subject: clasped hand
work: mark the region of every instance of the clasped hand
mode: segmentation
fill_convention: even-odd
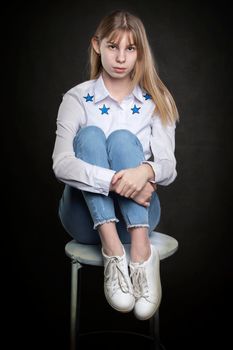
[[[148,172],[144,166],[140,166],[135,168],[130,168],[122,170],[114,174],[111,183],[110,190],[115,192],[124,197],[132,199],[139,204],[145,206],[149,206],[152,194],[156,189],[156,185],[149,182],[148,176]]]

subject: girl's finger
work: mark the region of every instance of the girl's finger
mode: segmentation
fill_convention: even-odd
[[[113,186],[123,175],[122,171],[119,172],[114,174],[112,181]]]
[[[138,193],[135,191],[134,190],[130,196],[130,198],[134,199],[134,198]]]
[[[131,189],[129,190],[125,193],[125,197],[130,198],[131,198],[133,193],[134,193],[134,190]]]
[[[122,195],[122,192],[124,188],[125,184],[125,183],[122,182],[124,181],[120,181],[116,186],[116,187],[115,191],[119,194]]]
[[[122,196],[125,196],[126,192],[127,194],[128,189],[126,185],[123,185],[122,189],[121,189],[119,194]]]

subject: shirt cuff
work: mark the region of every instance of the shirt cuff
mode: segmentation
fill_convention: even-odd
[[[96,167],[95,180],[96,187],[100,193],[106,196],[110,195],[109,194],[110,187],[111,181],[116,171],[110,169],[104,168]]]
[[[142,161],[141,165],[142,164],[149,164],[152,168],[154,172],[155,176],[154,179],[149,181],[149,182],[153,183],[157,183],[158,181],[158,168],[156,164],[156,171],[155,168],[155,163],[151,161]]]
[[[154,171],[155,175],[155,181],[150,181],[150,182],[159,184],[162,179],[162,165],[158,163],[156,164],[155,162],[149,161],[143,161],[143,163],[147,163],[151,165]]]

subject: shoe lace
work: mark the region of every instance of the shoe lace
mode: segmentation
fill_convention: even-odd
[[[130,291],[130,287],[128,279],[120,265],[121,260],[117,257],[112,257],[106,264],[104,273],[106,284],[109,288],[111,286],[112,291],[112,295],[119,289],[120,289],[125,293],[131,292]]]
[[[134,294],[135,298],[145,297],[143,298],[147,299],[149,296],[149,288],[146,276],[145,267],[143,266],[137,266],[132,268],[130,276],[131,277],[134,290]]]

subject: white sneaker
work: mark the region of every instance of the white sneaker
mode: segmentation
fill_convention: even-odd
[[[137,318],[141,320],[146,320],[152,317],[158,308],[160,304],[162,296],[162,291],[160,277],[160,260],[158,252],[151,244],[151,255],[148,260],[142,263],[134,263],[130,262],[130,267],[131,275],[134,291],[134,295],[136,299],[134,310],[134,313]]]
[[[108,256],[104,253],[102,248],[102,252],[104,263],[104,290],[105,296],[109,304],[115,309],[122,312],[129,312],[133,309],[135,304],[135,300],[131,281],[129,275],[128,264],[124,248],[123,249],[124,253],[123,256]]]

